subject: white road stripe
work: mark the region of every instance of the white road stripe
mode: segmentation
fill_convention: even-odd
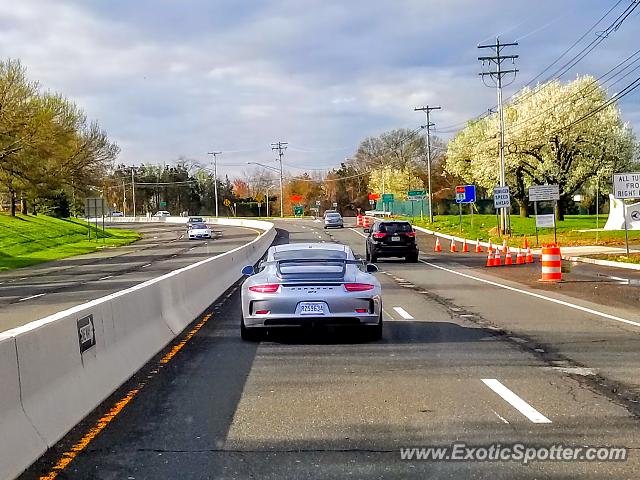
[[[361,236],[365,238],[367,238],[367,235],[364,234],[360,232],[354,228],[349,228],[349,230],[350,230]]]
[[[152,265],[151,264],[151,263],[147,264],[146,264],[141,267],[141,268],[145,268]]]
[[[547,301],[561,305],[607,319],[632,325],[640,328],[640,323],[595,310],[585,307],[532,292],[513,287],[460,272],[427,262],[421,259],[420,262],[435,268],[457,275],[491,285]]]
[[[532,423],[551,423],[551,421],[513,392],[496,379],[482,379],[482,382],[501,397],[508,403],[529,419]]]
[[[113,275],[107,275],[109,276],[105,276],[101,278],[98,279],[100,280],[105,280],[113,277]]]
[[[22,302],[31,299],[43,296],[46,294],[44,293],[40,293],[42,294],[38,294],[23,298],[18,300],[20,302]]]
[[[496,412],[495,410],[492,410],[493,412],[503,423],[508,424],[509,424],[508,420],[507,420]]]
[[[409,320],[410,319],[414,319],[414,317],[401,307],[397,306],[394,306],[393,308],[399,315],[405,319]]]

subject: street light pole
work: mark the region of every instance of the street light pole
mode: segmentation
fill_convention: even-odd
[[[268,219],[269,217],[269,191],[271,188],[275,188],[275,186],[273,185],[271,185],[266,188],[266,215]]]
[[[219,216],[218,196],[217,175],[217,155],[219,155],[223,153],[221,152],[208,152],[208,154],[213,156],[214,162],[214,187],[215,209],[215,217]]]
[[[132,188],[132,192],[133,212],[133,217],[137,216],[136,215],[136,207],[135,186],[135,175],[134,177],[135,169],[136,167],[132,166],[131,169]]]

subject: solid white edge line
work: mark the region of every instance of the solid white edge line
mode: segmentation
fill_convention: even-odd
[[[394,306],[393,309],[394,310],[402,317],[407,320],[410,320],[415,318],[404,309],[403,308],[398,306]]]
[[[551,421],[513,392],[496,379],[482,379],[483,383],[530,420],[532,423],[552,423]]]
[[[22,302],[31,299],[43,296],[45,295],[45,293],[42,293],[38,294],[26,297],[18,300],[20,302]]]
[[[350,228],[348,229],[359,235],[365,238],[367,238],[367,235],[364,234],[360,232],[354,228]]]
[[[568,302],[525,290],[513,287],[460,272],[428,262],[423,260],[418,260],[422,263],[437,269],[494,286],[540,299],[568,307],[577,310],[607,319],[628,324],[633,326],[640,327],[640,323],[588,308]]]

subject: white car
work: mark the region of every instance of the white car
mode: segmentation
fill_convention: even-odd
[[[205,224],[199,223],[191,225],[188,229],[188,240],[195,239],[201,239],[206,238],[210,239],[213,238],[211,229]]]
[[[161,210],[161,211],[156,212],[154,215],[154,217],[166,217],[170,216],[170,212]]]

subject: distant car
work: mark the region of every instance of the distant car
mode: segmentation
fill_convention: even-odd
[[[411,224],[406,221],[384,220],[380,221],[376,221],[372,227],[364,230],[368,235],[366,242],[366,257],[367,261],[376,262],[379,257],[404,257],[407,262],[417,262],[419,257],[419,251],[416,241],[416,234]]]
[[[200,223],[196,223],[189,227],[188,232],[188,240],[195,239],[201,239],[205,238],[212,239],[212,232],[210,228],[206,224]]]
[[[166,217],[170,216],[170,212],[166,211],[164,211],[160,210],[154,214],[154,217]]]
[[[187,222],[187,226],[188,228],[194,225],[199,224],[204,224],[206,223],[203,217],[189,217]]]
[[[335,212],[330,213],[325,215],[324,220],[324,228],[326,229],[331,227],[340,228],[344,227],[343,217],[339,213]]]
[[[326,218],[328,214],[338,213],[337,210],[333,209],[327,209],[329,210],[325,210],[323,217]]]
[[[111,216],[114,217],[124,217],[124,213],[119,211],[113,211],[112,213],[111,211]]]
[[[360,327],[372,339],[379,340],[382,335],[382,292],[380,282],[371,274],[377,272],[377,266],[356,259],[350,248],[346,245],[323,243],[295,243],[269,247],[265,261],[261,262],[257,271],[250,265],[243,268],[242,273],[248,276],[241,289],[242,314],[240,323],[242,340],[259,341],[263,333],[272,328],[320,325],[329,326]]]

